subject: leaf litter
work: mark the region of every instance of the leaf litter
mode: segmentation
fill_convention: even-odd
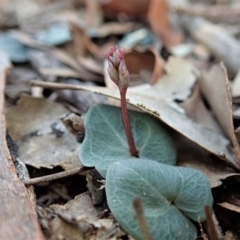
[[[158,1],[142,1],[141,8],[137,9],[134,1],[130,4],[113,1],[109,4],[98,1],[76,1],[73,6],[71,1],[39,1],[33,2],[21,0],[30,10],[15,6],[10,0],[2,6],[4,12],[14,11],[18,20],[17,25],[11,35],[16,43],[16,52],[3,41],[0,47],[9,56],[13,63],[11,71],[17,76],[13,78],[9,73],[5,91],[6,97],[6,114],[8,129],[19,148],[24,162],[28,167],[31,177],[42,176],[83,166],[78,158],[80,143],[84,136],[83,119],[89,107],[94,103],[109,103],[119,105],[119,95],[106,74],[105,58],[109,46],[120,43],[129,33],[146,28],[144,21],[148,20],[151,24],[146,29],[155,34],[155,38],[144,38],[140,41],[133,42],[136,46],[125,49],[126,62],[130,72],[131,86],[127,93],[127,100],[130,107],[151,115],[165,124],[170,131],[178,148],[178,165],[195,168],[205,173],[211,185],[214,199],[214,211],[225,239],[238,239],[239,195],[237,191],[239,184],[239,166],[240,156],[238,139],[235,132],[239,125],[238,114],[239,105],[237,101],[239,80],[239,67],[232,60],[239,49],[239,32],[234,36],[227,33],[221,33],[214,23],[208,21],[216,18],[220,23],[225,22],[225,18],[210,17],[203,14],[208,20],[200,21],[195,18],[196,12],[191,12],[192,17],[188,16],[192,5],[185,1],[184,10],[171,1],[167,7],[165,0],[160,7]],[[94,173],[89,169],[78,182],[74,181],[66,186],[67,179],[36,185],[35,190],[40,203],[37,207],[39,222],[44,230],[46,239],[124,239],[127,233],[123,232],[107,207],[103,190],[97,190],[101,187],[99,175],[93,182]],[[164,60],[160,54],[164,46],[166,51],[171,52],[171,48],[185,42],[183,26],[190,32],[191,51],[178,57],[171,56]],[[30,95],[35,91],[29,84],[32,79],[32,84],[40,87],[42,99]],[[226,48],[221,48],[227,40],[235,44],[228,45],[230,57],[226,57]],[[0,34],[9,34],[6,27],[11,23],[5,21]],[[74,194],[70,193],[75,183],[83,185]],[[231,6],[233,1],[225,4],[229,11],[235,10]],[[197,51],[197,47],[202,48],[209,47],[204,53]],[[95,13],[99,16],[96,22],[92,21]],[[200,3],[202,7],[209,7],[208,3]],[[48,193],[38,193],[48,187]],[[218,34],[220,41],[216,40],[213,34]],[[19,66],[19,59],[26,63]],[[169,13],[169,8],[178,11]],[[169,22],[169,14],[174,17]],[[148,13],[146,7],[150,4]],[[150,46],[146,43],[150,39]]]

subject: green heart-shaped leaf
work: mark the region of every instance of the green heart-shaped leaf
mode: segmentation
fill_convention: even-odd
[[[102,104],[92,105],[88,112],[85,120],[86,134],[80,150],[80,159],[85,166],[94,166],[104,178],[106,176],[107,170],[110,164],[117,161],[128,159],[132,159],[129,148],[122,119],[121,110],[120,108]],[[176,148],[170,136],[159,121],[147,114],[133,111],[129,111],[129,116],[134,139],[136,147],[139,153],[139,157],[171,165],[176,165]]]
[[[150,160],[134,160],[120,161],[109,166],[106,179],[106,191],[108,203],[111,211],[122,227],[136,239],[143,239],[133,206],[133,201],[136,197],[142,199],[146,219],[151,233],[154,239],[161,240],[187,239],[192,240],[196,238],[197,232],[195,227],[189,219],[201,222],[205,220],[204,207],[206,205],[212,206],[213,200],[208,180],[204,174],[197,170],[189,168],[171,166],[158,163]]]

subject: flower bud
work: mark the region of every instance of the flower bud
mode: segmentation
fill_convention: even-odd
[[[117,86],[118,84],[119,89],[121,90],[125,90],[128,88],[129,82],[129,73],[126,66],[124,58],[123,50],[119,49],[116,45],[115,47],[110,48],[108,55],[108,66],[107,70],[110,77]]]
[[[119,66],[118,72],[119,76],[119,89],[122,90],[127,89],[129,85],[129,73],[126,66],[124,59],[123,62],[122,60]]]
[[[108,67],[107,69],[109,76],[114,83],[118,85],[119,79],[118,71],[117,70],[114,66],[111,61],[108,61]]]

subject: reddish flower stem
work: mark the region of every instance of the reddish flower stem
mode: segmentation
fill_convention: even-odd
[[[128,142],[129,147],[131,155],[138,158],[138,153],[136,149],[134,141],[130,124],[127,107],[126,96],[126,89],[122,89],[124,90],[120,90],[121,104],[122,116],[125,129],[126,135]]]

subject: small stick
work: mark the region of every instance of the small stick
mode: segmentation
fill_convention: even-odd
[[[142,233],[145,240],[152,240],[152,237],[148,227],[146,219],[144,215],[144,211],[141,199],[137,198],[133,201],[133,204],[136,214],[137,219]]]
[[[53,89],[61,89],[66,90],[64,89],[73,90],[82,90],[87,89],[94,88],[91,86],[90,88],[87,86],[82,86],[70,84],[61,83],[57,83],[47,82],[38,80],[34,80],[30,82],[31,86],[36,86],[44,88]]]
[[[76,168],[69,170],[58,173],[53,174],[45,176],[34,178],[22,181],[26,186],[33,185],[37,184],[54,180],[70,176],[74,175],[78,173],[81,173],[85,171],[89,170],[89,168],[83,167],[78,167],[80,168]]]
[[[215,226],[214,221],[212,217],[212,212],[209,206],[207,204],[204,208],[206,217],[207,219],[207,227],[209,236],[211,240],[218,240],[220,239],[218,235],[218,232]]]

